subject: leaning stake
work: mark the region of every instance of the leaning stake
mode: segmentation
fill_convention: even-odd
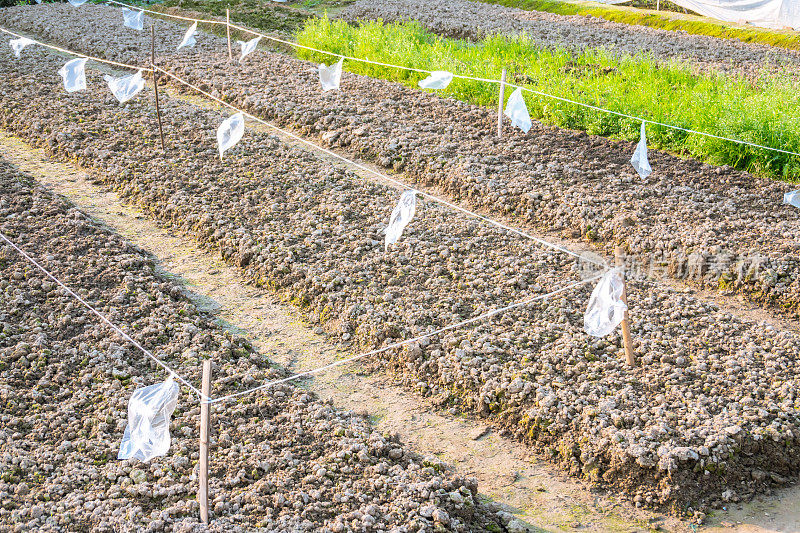
[[[211,360],[207,359],[203,361],[202,384],[201,390],[203,397],[201,401],[200,416],[199,482],[198,493],[198,499],[200,507],[200,516],[203,523],[208,524],[209,520],[208,507],[208,447],[210,431],[210,403],[207,402],[210,395],[211,371]]]
[[[165,143],[163,131],[158,92],[158,80],[157,71],[155,63],[155,37],[154,30],[155,20],[151,24],[151,65],[153,76],[154,91],[155,97],[156,111],[160,137],[162,149],[165,153]]]
[[[502,126],[503,116],[504,100],[506,77],[507,72],[505,68],[503,68],[499,87],[499,98],[498,113],[497,130],[497,134],[498,138],[502,137]]]
[[[232,50],[230,34],[230,24],[229,9],[226,9],[226,23],[227,43],[229,55],[229,60],[232,61]]]
[[[627,308],[624,312],[623,319],[621,323],[623,337],[623,341],[627,362],[629,366],[636,366],[635,358],[633,348],[629,322],[629,314]],[[615,247],[615,259],[617,267],[624,267],[624,255],[622,247]],[[623,268],[622,276],[623,278],[623,285],[621,299],[626,306],[628,305],[627,300],[625,280],[625,272]]]

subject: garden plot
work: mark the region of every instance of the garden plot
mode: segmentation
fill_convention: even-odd
[[[37,50],[17,62],[7,50],[0,59],[4,127],[46,147],[53,155],[81,162],[98,179],[157,218],[195,237],[241,268],[245,277],[294,301],[312,319],[355,347],[371,347],[478,314],[481,310],[557,288],[576,276],[573,260],[426,203],[398,246],[384,255],[379,235],[398,192],[335,168],[253,129],[220,163],[213,138],[222,116],[168,98],[163,111],[170,148],[164,157],[155,150],[158,136],[151,100],[146,93],[121,108],[104,88],[99,74],[89,74],[89,91],[65,95],[52,74],[64,60]],[[799,339],[795,333],[729,315],[714,305],[644,280],[629,286],[633,331],[642,365],[632,370],[623,365],[618,336],[596,341],[582,333],[582,320],[590,286],[505,314],[491,321],[381,356],[375,362],[441,402],[488,415],[574,474],[615,488],[640,502],[686,513],[746,497],[792,478],[798,471],[795,399]],[[225,382],[225,391],[236,390],[262,378],[244,373]]]
[[[537,460],[526,445],[488,426],[485,419],[435,408],[432,401],[409,391],[382,372],[364,372],[360,366],[354,373],[353,365],[344,365],[302,381],[302,387],[334,402],[335,407],[369,415],[376,429],[385,434],[398,436],[406,449],[419,453],[433,465],[443,461],[459,475],[477,478],[479,497],[487,496],[521,519],[546,530],[581,527],[584,531],[637,530],[643,524],[660,525],[668,530],[681,529],[679,520],[622,504],[614,493],[599,493],[589,485],[568,477],[547,461]],[[0,150],[11,163],[32,176],[42,185],[65,196],[88,215],[155,255],[157,271],[177,279],[192,291],[188,294],[200,310],[208,310],[232,331],[245,336],[260,353],[291,371],[314,368],[343,356],[335,346],[324,341],[319,328],[310,329],[294,306],[280,303],[272,293],[247,284],[236,266],[226,264],[213,252],[200,250],[196,243],[143,216],[138,209],[121,203],[117,194],[88,181],[86,172],[69,163],[56,161],[13,136],[0,132]],[[505,512],[502,516],[511,531],[520,524]],[[789,495],[779,500],[784,506],[795,500]]]
[[[194,467],[198,457],[196,432],[199,403],[186,389],[182,394],[172,424],[173,439],[169,455],[146,464],[115,459],[127,417],[127,400],[134,388],[165,379],[164,374],[127,343],[117,341],[104,325],[9,246],[0,247],[2,330],[0,464],[2,468],[0,524],[36,530],[191,530],[198,524]],[[475,484],[430,467],[394,441],[372,430],[366,418],[338,411],[300,388],[283,384],[230,406],[216,406],[211,478],[213,531],[250,531],[259,526],[271,531],[340,531],[349,528],[416,530],[438,524],[462,531],[499,529],[494,513],[476,501]],[[1,162],[0,169],[2,231],[82,296],[196,383],[201,358],[212,356],[220,383],[246,373],[261,379],[276,375],[265,358],[254,352],[246,341],[220,329],[183,296],[179,286],[154,274],[151,257],[99,226],[62,199],[40,189],[31,179]]]
[[[642,181],[628,162],[635,145],[534,124],[528,135],[508,129],[502,141],[494,137],[494,112],[370,78],[345,74],[342,91],[322,93],[312,64],[261,51],[249,56],[243,64],[230,64],[225,54],[185,51],[162,58],[163,65],[215,95],[220,95],[255,114],[318,138],[330,146],[347,149],[388,168],[403,170],[408,179],[434,187],[475,207],[572,238],[583,238],[609,252],[614,243],[623,243],[632,257],[631,264],[644,275],[670,276],[728,292],[738,290],[759,303],[796,315],[800,298],[800,248],[795,237],[800,231],[796,208],[782,205],[783,194],[793,187],[722,167],[715,167],[652,150],[649,158],[655,172]],[[149,55],[149,40],[139,32],[118,32],[118,11],[102,7],[87,8],[78,20],[68,6],[1,11],[0,23],[39,34],[55,42],[122,61],[143,62]],[[203,34],[198,41],[222,52],[225,41]],[[161,21],[162,32],[179,41],[183,29]],[[165,53],[173,47],[171,42],[159,50]],[[41,25],[41,19],[49,17],[52,23]]]
[[[435,33],[449,37],[477,40],[489,34],[527,34],[543,47],[579,52],[587,48],[603,47],[615,52],[627,54],[647,53],[662,61],[676,60],[689,62],[699,68],[741,73],[750,76],[766,70],[797,73],[800,69],[800,52],[757,44],[744,43],[734,39],[725,39],[613,22],[594,17],[557,15],[538,11],[530,11],[466,0],[359,0],[346,8],[339,16],[351,22],[380,19],[388,22],[416,20]]]

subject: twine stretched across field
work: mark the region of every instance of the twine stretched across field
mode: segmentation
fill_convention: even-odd
[[[6,236],[0,232],[0,238],[17,251],[17,252],[120,335],[187,387],[200,398],[201,403],[212,404],[226,401],[267,389],[272,386],[323,372],[332,368],[407,345],[428,338],[481,321],[514,309],[525,306],[537,301],[544,301],[556,295],[597,280],[602,277],[602,273],[589,278],[571,283],[546,294],[535,296],[443,327],[433,331],[352,356],[332,363],[286,377],[277,379],[246,390],[215,398],[210,397],[202,392],[157,357],[96,309]]]
[[[670,129],[752,147],[800,157],[800,153],[733,138],[700,131],[660,122],[629,114],[577,101],[496,79],[469,76],[452,72],[454,78],[486,83],[501,84],[539,96],[553,99],[593,110],[607,113],[640,122],[648,123]],[[107,0],[107,3],[119,5],[157,15],[180,20],[210,24],[228,24],[229,27],[276,42],[305,50],[358,62],[419,73],[432,74],[431,70],[386,63],[345,55],[300,44],[282,39],[239,25],[222,21],[184,17],[167,13],[144,9],[114,0]]]
[[[320,367],[268,382],[250,389],[203,401],[212,404],[226,401],[266,389],[272,386],[315,374],[373,355],[385,352],[394,349],[462,327],[535,302],[545,300],[553,296],[601,278],[602,273],[592,277],[569,284],[544,295],[538,295],[482,314],[438,329],[418,336],[393,343],[384,347],[361,353]]]
[[[438,329],[418,336],[393,343],[384,347],[365,352],[310,370],[268,382],[253,388],[217,398],[212,398],[204,394],[198,389],[106,317],[64,283],[0,231],[0,238],[14,249],[27,260],[110,327],[197,395],[203,403],[211,404],[226,401],[259,391],[275,385],[295,380],[302,377],[320,373],[326,370],[360,359],[397,348],[459,328],[538,301],[546,300],[553,296],[594,281],[600,278],[602,274],[572,283],[543,295],[538,295],[482,314]]]

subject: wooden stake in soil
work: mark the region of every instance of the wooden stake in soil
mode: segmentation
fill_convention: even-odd
[[[165,153],[165,141],[163,131],[162,121],[160,109],[158,90],[158,77],[155,62],[155,34],[154,30],[155,20],[151,24],[151,66],[152,70],[157,118],[161,143],[162,149]]]
[[[200,411],[200,436],[199,441],[200,445],[199,456],[199,478],[198,499],[200,507],[200,516],[203,523],[208,524],[209,519],[208,508],[208,447],[210,432],[210,404],[202,400]],[[203,361],[202,382],[201,392],[205,398],[210,398],[211,372],[211,361],[207,359]]]
[[[230,34],[230,24],[229,9],[226,9],[226,23],[227,43],[229,55],[229,60],[233,61],[232,60],[232,50]]]
[[[502,137],[502,131],[503,113],[505,89],[506,78],[507,72],[505,68],[503,68],[500,81],[499,92],[498,120],[497,129],[497,134],[498,138]]]
[[[622,327],[623,341],[628,366],[635,366],[636,362],[633,350],[633,345],[630,330],[628,309],[624,311],[623,319],[621,325]],[[625,282],[624,259],[624,253],[622,247],[616,247],[615,252],[616,267],[623,267],[623,286],[621,298],[627,307],[627,299]]]

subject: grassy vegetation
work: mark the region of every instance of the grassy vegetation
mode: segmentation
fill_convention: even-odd
[[[603,50],[594,50],[578,55],[565,51],[552,51],[538,47],[526,37],[490,37],[479,43],[442,38],[428,32],[416,23],[384,24],[378,20],[355,26],[324,18],[308,20],[296,37],[299,43],[348,55],[430,70],[444,70],[472,76],[498,79],[503,66],[507,67],[514,82],[536,90],[652,120],[789,150],[800,152],[800,96],[796,81],[766,76],[756,82],[733,76],[693,74],[689,69],[677,64],[663,65],[646,56],[616,58]],[[800,158],[650,125],[647,134],[652,145],[716,164],[726,164],[762,175],[800,181]],[[526,100],[531,116],[561,127],[584,130],[593,134],[637,140],[640,124],[632,120],[526,93]],[[455,79],[443,93],[468,102],[496,107],[497,85]],[[345,69],[414,86],[423,75],[346,60]],[[302,57],[329,64],[331,58],[302,51]]]
[[[683,30],[691,34],[704,35],[723,38],[738,39],[744,42],[749,42],[800,50],[800,35],[796,32],[777,32],[764,29],[755,29],[735,27],[721,23],[706,22],[699,20],[677,18],[673,16],[650,13],[616,7],[604,7],[583,5],[553,0],[478,0],[486,3],[495,4],[532,11],[540,11],[564,15],[589,15],[616,22],[669,30]]]

